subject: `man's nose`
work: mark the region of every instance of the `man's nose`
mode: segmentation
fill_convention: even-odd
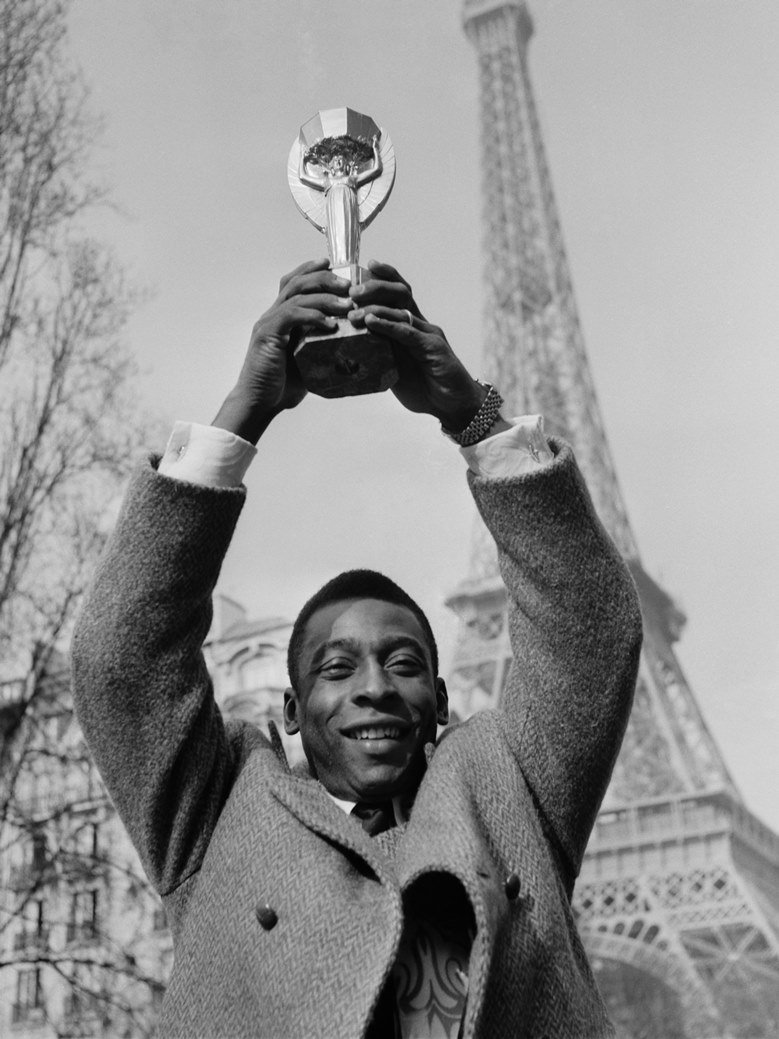
[[[365,665],[361,681],[358,688],[358,697],[363,697],[372,701],[394,694],[395,690],[391,675],[383,668],[378,660],[367,660]]]

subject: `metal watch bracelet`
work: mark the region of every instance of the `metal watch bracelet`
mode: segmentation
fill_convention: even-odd
[[[441,426],[443,434],[462,447],[470,446],[484,439],[498,417],[502,405],[504,401],[498,391],[492,385],[476,380],[479,384],[486,387],[488,392],[479,409],[465,429],[457,433],[452,432]]]

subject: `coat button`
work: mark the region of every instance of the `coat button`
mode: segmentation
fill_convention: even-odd
[[[508,899],[512,901],[517,899],[519,895],[521,887],[520,877],[513,871],[506,879],[504,887],[505,893]]]
[[[274,909],[266,903],[257,906],[255,911],[257,919],[262,927],[267,931],[273,930],[278,921],[278,916]]]

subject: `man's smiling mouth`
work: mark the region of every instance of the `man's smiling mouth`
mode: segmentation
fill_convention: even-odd
[[[391,739],[396,740],[400,739],[403,734],[401,728],[397,726],[380,725],[378,726],[366,726],[353,729],[345,733],[348,738],[359,740],[370,740]]]

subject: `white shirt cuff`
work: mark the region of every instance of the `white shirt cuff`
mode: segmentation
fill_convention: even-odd
[[[158,470],[162,475],[195,484],[216,488],[236,488],[240,486],[247,470],[257,451],[256,447],[234,434],[218,427],[187,422],[176,421]]]
[[[543,418],[540,414],[510,419],[511,428],[497,433],[471,446],[459,448],[470,469],[477,476],[491,478],[506,478],[530,473],[550,463],[554,457],[550,449],[543,430]]]
[[[236,488],[241,485],[247,470],[257,452],[256,447],[234,434],[218,427],[189,422],[176,421],[158,470],[162,475],[199,485],[217,488]],[[505,478],[529,473],[552,461],[553,456],[544,435],[542,415],[511,418],[511,427],[468,447],[460,448],[461,453],[474,475],[490,478]]]

